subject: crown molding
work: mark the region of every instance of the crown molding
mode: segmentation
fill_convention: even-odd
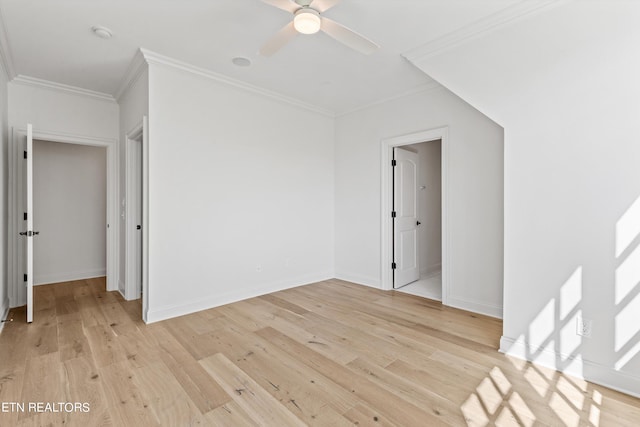
[[[6,28],[2,14],[0,9],[0,62],[6,73],[9,81],[16,77],[16,74],[10,47],[8,40],[8,36],[6,32]]]
[[[464,27],[405,52],[402,56],[414,63],[435,56],[460,45],[485,35],[507,25],[518,21],[524,18],[559,6],[573,0],[549,0],[531,1],[521,0],[520,2],[499,11]]]
[[[364,110],[389,102],[402,98],[422,93],[427,93],[445,88],[434,80],[430,81],[430,82],[420,85],[401,93],[365,104],[336,114],[336,117],[340,117]]]
[[[137,81],[144,71],[147,69],[148,65],[144,55],[141,49],[138,49],[122,79],[115,93],[115,99],[119,102],[131,87],[134,86]]]
[[[281,102],[332,118],[336,117],[333,111],[326,109],[265,89],[247,83],[206,69],[202,68],[141,48],[140,50],[145,60],[149,64],[155,64],[169,67],[212,80],[272,99]]]
[[[67,94],[79,95],[91,98],[114,103],[116,102],[115,98],[112,95],[60,83],[50,81],[22,75],[19,75],[10,81],[13,83],[47,89]]]

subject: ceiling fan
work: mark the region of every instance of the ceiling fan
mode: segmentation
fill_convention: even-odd
[[[260,48],[260,54],[267,57],[274,54],[295,36],[299,33],[306,34],[313,34],[319,31],[324,32],[338,41],[359,52],[367,55],[376,51],[380,47],[363,36],[344,26],[328,18],[320,15],[340,2],[340,0],[262,0],[263,2],[293,14],[293,20],[279,31]]]

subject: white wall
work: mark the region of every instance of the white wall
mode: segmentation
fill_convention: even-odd
[[[376,287],[381,286],[380,162],[381,140],[443,126],[449,126],[450,161],[449,168],[451,190],[449,219],[452,232],[450,244],[452,268],[449,304],[497,316],[502,314],[503,226],[502,220],[503,160],[502,129],[463,101],[444,89],[408,96],[336,118],[336,175],[335,196],[336,273],[337,277]]]
[[[442,193],[441,188],[442,184],[441,173],[441,142],[437,140],[413,145],[417,149],[419,165],[418,175],[418,218],[421,224],[418,228],[420,271],[422,275],[433,273],[441,268],[442,254]]]
[[[27,123],[31,123],[35,131],[56,132],[75,135],[102,138],[118,138],[118,105],[113,101],[35,85],[27,84],[14,80],[9,83],[9,123],[10,127],[25,128]]]
[[[334,159],[333,141],[334,129],[332,118],[271,98],[168,66],[152,63],[149,69],[149,304],[148,321],[154,321],[305,283],[333,277]]]
[[[34,229],[41,233],[34,241],[34,284],[53,283],[106,275],[106,148],[45,141],[34,141],[33,172],[34,198]]]
[[[505,126],[505,309],[502,351],[555,367],[640,396],[640,120],[640,56],[636,55],[640,41],[640,2],[619,0],[603,2],[572,1],[469,41],[439,55],[413,58],[417,66]],[[576,318],[580,316],[594,321],[591,339],[576,336]]]
[[[133,79],[130,85],[118,100],[119,106],[119,125],[120,129],[119,142],[120,153],[119,154],[119,213],[120,211],[119,219],[120,223],[119,232],[119,289],[122,291],[125,285],[126,251],[125,252],[126,238],[126,216],[122,215],[126,213],[126,143],[126,136],[141,124],[143,116],[148,116],[149,89],[148,70],[146,64],[141,64],[142,69],[138,75]]]
[[[8,174],[7,156],[8,144],[8,115],[7,74],[0,60],[0,172],[0,242],[3,242],[0,246],[0,318],[4,319],[9,306],[8,291],[7,268],[7,232],[8,210],[7,192]]]

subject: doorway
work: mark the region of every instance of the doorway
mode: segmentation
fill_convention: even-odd
[[[408,147],[424,143],[431,144],[436,141],[436,145],[428,146],[437,152],[439,147],[440,175],[440,228],[431,226],[431,232],[423,231],[416,231],[415,253],[418,276],[412,282],[420,286],[421,277],[430,283],[424,285],[430,285],[432,289],[422,292],[423,296],[441,300],[444,305],[448,305],[448,292],[450,280],[451,263],[449,238],[450,234],[447,217],[449,210],[449,191],[448,166],[449,160],[448,127],[442,127],[399,136],[383,140],[381,146],[381,288],[387,290],[395,289],[394,282],[394,267],[398,268],[394,235],[394,167],[395,161],[394,150],[400,147]],[[426,177],[420,177],[416,173],[416,215],[421,215],[418,211],[420,192],[427,192],[428,186],[437,186],[437,179],[425,181]],[[433,251],[433,246],[438,246],[436,238],[420,247],[419,233],[432,234],[440,234],[440,252]],[[437,174],[437,168],[426,168],[427,174]],[[430,224],[438,221],[431,211]],[[439,210],[432,204],[430,209],[423,209],[423,215],[432,209]],[[420,252],[424,253],[432,248],[429,256],[421,257]],[[422,221],[416,216],[416,222],[420,222],[418,228],[423,226]],[[439,296],[437,292],[438,283],[440,288]],[[407,287],[401,288],[406,291]]]
[[[442,300],[442,172],[441,139],[414,144],[394,147],[393,200],[393,256],[395,267],[393,271],[393,288],[408,293],[440,301]]]
[[[30,124],[24,128],[13,128],[8,153],[9,179],[9,219],[8,223],[9,235],[13,237],[8,241],[8,274],[10,306],[15,307],[26,305],[28,298],[28,287],[24,285],[26,258],[26,240],[19,235],[25,225],[25,195],[27,183],[25,179],[25,173],[26,163],[22,152],[26,150],[28,135],[31,139],[62,143],[106,148],[106,222],[102,231],[106,234],[106,286],[108,291],[117,290],[117,224],[115,220],[117,216],[117,139],[88,137],[56,132],[51,132],[35,128],[32,132]],[[31,284],[33,275],[29,277]],[[33,219],[33,215],[26,216]]]
[[[102,147],[62,143],[35,139],[33,143],[33,226],[40,233],[34,239],[33,255],[34,253],[33,286],[100,277],[106,276],[106,226],[107,222],[106,163],[106,149]]]

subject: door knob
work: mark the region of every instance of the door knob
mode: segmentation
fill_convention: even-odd
[[[141,225],[137,225],[136,228],[138,230],[142,229],[141,228]]]
[[[421,223],[422,222],[418,221],[416,223],[417,226],[421,225]]]

